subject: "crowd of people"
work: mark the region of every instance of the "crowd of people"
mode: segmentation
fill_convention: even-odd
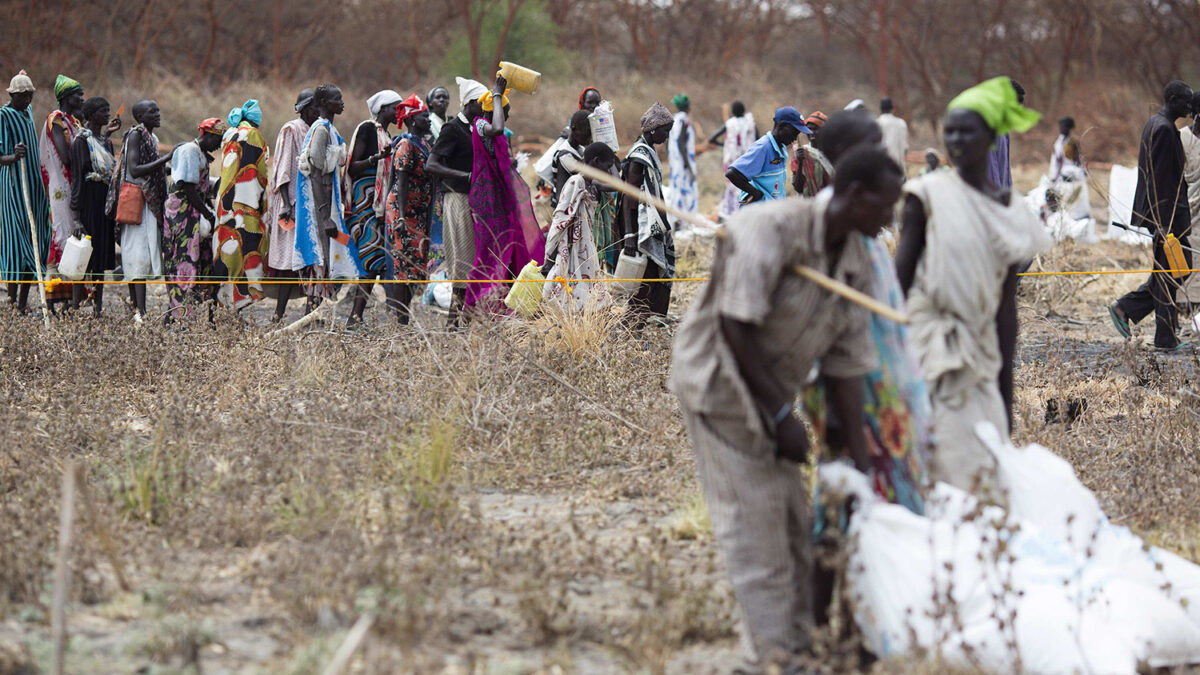
[[[883,498],[921,513],[925,486],[937,480],[1003,504],[990,453],[975,433],[980,421],[1006,433],[1012,422],[1018,271],[1052,243],[1041,221],[1011,188],[1010,137],[1039,123],[1019,84],[1000,76],[964,91],[948,104],[942,133],[950,167],[931,148],[919,177],[907,180],[908,128],[887,98],[875,118],[859,100],[834,115],[780,106],[764,136],[741,101],[708,142],[723,146],[724,191],[719,207],[725,233],[718,239],[710,278],[677,330],[669,385],[680,402],[716,537],[740,606],[752,662],[799,673],[814,623],[829,620],[831,572],[813,564],[812,533],[845,525],[813,514],[798,466],[811,455],[806,417],[824,460],[847,457]],[[686,94],[649,106],[623,159],[609,142],[593,142],[593,116],[604,101],[599,89],[587,87],[540,171],[555,214],[540,225],[509,141],[512,104],[504,77],[491,85],[456,77],[459,113],[449,114],[450,90],[437,86],[423,97],[382,89],[364,102],[368,115],[345,140],[335,122],[347,109],[340,88],[328,83],[301,92],[272,149],[260,130],[263,116],[256,100],[196,124],[196,137],[162,154],[156,134],[163,115],[154,100],[139,101],[118,152],[110,138],[123,126],[103,97],[86,98],[80,83],[60,75],[53,88],[59,106],[37,131],[30,107],[35,84],[23,71],[10,81],[10,104],[0,109],[0,273],[3,281],[26,281],[56,262],[71,235],[92,237],[89,279],[100,278],[120,263],[138,320],[147,312],[144,278],[168,281],[168,322],[207,304],[240,309],[274,292],[278,320],[292,298],[305,298],[308,312],[335,295],[339,279],[426,281],[441,258],[453,288],[447,321],[455,327],[470,313],[499,313],[510,282],[532,261],[551,279],[594,280],[598,283],[544,284],[543,301],[567,311],[603,310],[614,302],[604,278],[628,258],[643,260],[643,280],[627,300],[631,314],[643,320],[668,313],[676,261],[674,235],[687,224],[643,199],[623,198],[577,170],[585,164],[687,214],[697,211],[696,131]],[[1154,232],[1156,267],[1168,270],[1168,239],[1186,242],[1192,221],[1186,180],[1200,181],[1194,128],[1178,134],[1175,120],[1200,111],[1188,85],[1172,81],[1142,137],[1134,224]],[[1179,350],[1171,274],[1159,274],[1109,307],[1113,324],[1128,338],[1130,323],[1156,312],[1156,347]],[[909,316],[907,327],[793,273],[797,265],[814,269]],[[1051,166],[1054,180],[1087,180],[1070,118],[1061,120]],[[414,285],[386,284],[387,307],[402,324],[410,319]],[[357,284],[348,325],[361,325],[371,285]],[[898,220],[900,236],[894,260],[882,236]],[[25,309],[29,284],[9,284],[13,303]],[[78,282],[65,300],[78,307],[88,291]],[[91,290],[96,315],[103,309],[102,285]],[[669,161],[665,175],[657,147],[665,144]]]
[[[157,134],[163,115],[155,100],[138,101],[132,108],[133,123],[116,146],[111,138],[124,124],[104,97],[86,97],[81,83],[60,74],[53,89],[58,105],[40,126],[31,109],[35,83],[23,70],[9,82],[9,104],[0,109],[0,176],[4,214],[0,236],[0,281],[8,282],[12,305],[24,313],[35,277],[54,278],[68,240],[90,238],[92,251],[85,274],[73,283],[46,282],[47,303],[77,309],[89,301],[98,317],[104,306],[103,279],[113,271],[127,282],[135,322],[142,322],[147,312],[147,282],[165,282],[169,307],[163,317],[168,324],[201,308],[227,307],[236,311],[273,296],[275,321],[281,321],[291,300],[304,298],[306,313],[338,294],[341,280],[356,280],[347,328],[361,325],[374,281],[403,281],[384,285],[387,308],[402,325],[409,322],[419,286],[440,266],[453,285],[447,323],[457,327],[473,313],[505,312],[502,302],[511,282],[530,261],[556,277],[600,282],[621,254],[650,257],[649,277],[664,280],[646,284],[629,300],[633,315],[666,314],[675,262],[670,221],[663,212],[631,202],[619,209],[615,192],[574,174],[575,162],[618,173],[661,199],[664,174],[655,147],[665,142],[679,119],[657,103],[642,118],[642,132],[622,165],[609,143],[593,143],[589,115],[603,102],[598,88],[586,88],[551,161],[553,218],[539,224],[529,187],[518,172],[509,126],[512,110],[507,81],[499,75],[492,86],[456,77],[460,112],[450,115],[450,90],[439,85],[422,97],[383,89],[364,101],[369,116],[355,126],[347,141],[336,125],[347,106],[340,89],[329,83],[298,93],[294,118],[282,125],[273,147],[262,133],[263,113],[256,99],[196,124],[196,137],[163,153]],[[546,302],[583,312],[607,307],[612,300],[603,282],[545,286]]]

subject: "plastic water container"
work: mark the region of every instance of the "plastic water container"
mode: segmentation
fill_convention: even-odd
[[[621,149],[617,136],[614,112],[610,102],[602,101],[588,118],[592,135],[592,141],[606,143],[615,153]]]
[[[532,95],[536,92],[540,83],[541,73],[510,62],[500,61],[498,75],[503,77],[507,80],[510,87],[523,93]]]
[[[620,280],[628,280],[632,279],[638,281],[613,281],[613,291],[619,295],[634,295],[642,283],[640,279],[644,278],[648,260],[645,255],[638,253],[629,256],[623,249],[619,255],[616,267],[614,271],[614,278]]]
[[[82,279],[87,271],[93,249],[90,236],[86,236],[82,239],[72,236],[65,243],[63,253],[58,265],[59,274],[64,278],[70,281],[78,281]]]
[[[531,318],[536,312],[541,302],[544,284],[539,282],[545,279],[540,271],[540,265],[535,261],[529,261],[521,271],[504,300],[504,304],[510,309],[527,319]]]

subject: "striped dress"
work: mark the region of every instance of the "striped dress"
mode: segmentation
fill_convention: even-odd
[[[21,180],[20,163],[0,167],[0,281],[15,281],[23,276],[31,277],[35,271],[35,261],[29,214],[32,213],[37,232],[41,267],[44,271],[48,261],[52,235],[49,217],[50,208],[40,170],[38,137],[30,111],[0,106],[0,155],[12,155],[17,144],[24,143],[28,150],[24,162],[25,181]],[[28,205],[23,195],[23,181],[28,193]]]

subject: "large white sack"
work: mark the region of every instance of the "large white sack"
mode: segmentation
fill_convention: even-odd
[[[873,496],[867,478],[846,466],[822,466],[819,475],[823,491],[853,493],[859,499],[850,524],[851,558],[846,577],[856,619],[868,648],[883,657],[922,651],[963,667],[981,665],[990,672],[1012,672],[1018,652],[1025,673],[1134,673],[1141,663],[1162,667],[1200,662],[1200,568],[1163,550],[1150,548],[1128,530],[1111,525],[1068,463],[1041,446],[1015,449],[990,428],[977,430],[996,456],[1002,485],[1009,487],[1009,513],[993,506],[980,508],[970,494],[941,483],[930,493],[924,517]],[[1016,608],[1016,625],[1001,629],[1000,620]],[[1017,651],[1011,647],[1014,626]]]

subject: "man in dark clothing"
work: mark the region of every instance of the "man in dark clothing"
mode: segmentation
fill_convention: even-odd
[[[1175,121],[1189,114],[1193,91],[1185,82],[1173,81],[1164,88],[1164,105],[1145,125],[1140,144],[1138,163],[1138,180],[1133,204],[1131,226],[1147,228],[1153,235],[1154,270],[1170,269],[1163,246],[1168,234],[1173,234],[1186,247],[1191,220],[1186,183],[1183,176],[1185,155]],[[1161,350],[1174,350],[1187,346],[1180,343],[1177,336],[1177,312],[1173,296],[1187,277],[1175,279],[1170,273],[1156,272],[1138,288],[1109,305],[1110,316],[1118,332],[1127,339],[1131,335],[1130,324],[1139,322],[1153,311],[1156,319],[1154,346]],[[1184,253],[1190,263],[1190,257],[1185,248]]]

